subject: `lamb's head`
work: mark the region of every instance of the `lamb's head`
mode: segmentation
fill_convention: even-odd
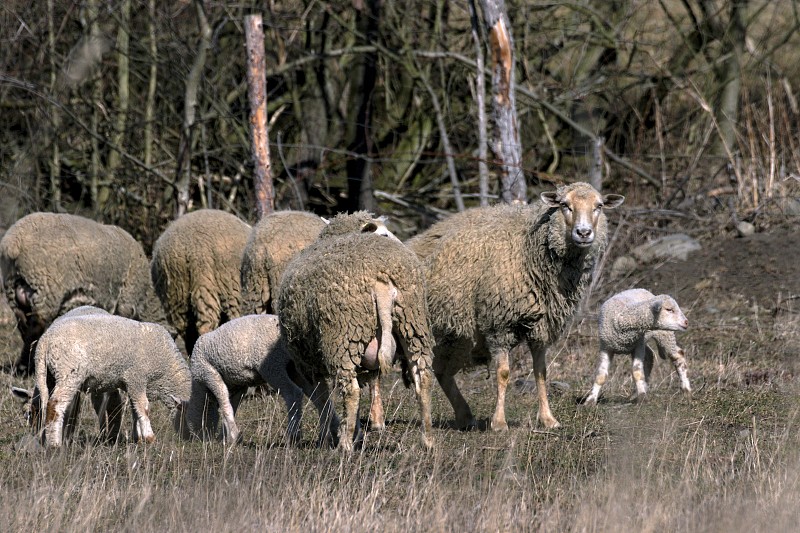
[[[659,295],[654,298],[650,307],[653,314],[654,324],[653,329],[667,330],[672,331],[685,331],[688,327],[688,320],[683,313],[676,301],[671,297],[667,295]]]
[[[330,220],[322,218],[327,224],[320,234],[321,239],[335,236],[339,236],[351,233],[373,233],[387,237],[397,242],[401,242],[386,226],[386,217],[382,216],[377,217],[366,211],[360,211],[350,214],[342,213]]]
[[[566,237],[574,244],[581,248],[589,247],[593,244],[598,226],[603,216],[602,210],[616,208],[624,202],[624,196],[613,194],[600,195],[590,184],[579,182],[565,187],[559,187],[556,191],[544,192],[540,195],[541,201],[549,207],[558,209],[562,215],[567,233]]]
[[[22,403],[22,414],[27,424],[35,433],[42,428],[40,417],[40,397],[36,388],[31,390],[19,387],[11,386],[11,393],[13,397]]]

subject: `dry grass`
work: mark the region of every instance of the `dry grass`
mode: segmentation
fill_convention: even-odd
[[[282,435],[285,415],[279,397],[252,397],[239,413],[246,442],[230,449],[218,443],[182,443],[173,436],[163,408],[153,409],[158,442],[152,446],[94,444],[95,424],[87,412],[76,444],[59,451],[43,451],[27,443],[18,405],[5,393],[0,398],[0,521],[8,531],[47,530],[226,531],[264,529],[271,531],[502,531],[517,530],[584,531],[657,530],[728,531],[790,530],[800,517],[795,504],[800,496],[797,386],[787,358],[796,355],[800,330],[797,316],[790,312],[765,317],[704,315],[700,306],[692,311],[694,328],[680,338],[687,351],[696,392],[691,400],[680,395],[670,366],[662,360],[655,365],[653,398],[643,404],[630,403],[629,361],[618,359],[598,409],[584,409],[575,400],[588,387],[595,362],[592,319],[577,322],[567,340],[552,350],[550,379],[558,382],[551,390],[554,411],[564,428],[548,432],[535,427],[535,392],[526,387],[530,363],[515,365],[518,382],[507,401],[511,431],[502,435],[483,430],[465,433],[447,427],[453,414],[438,388],[434,390],[435,451],[423,451],[413,396],[399,385],[386,390],[389,426],[384,434],[369,434],[364,451],[350,456],[310,446],[315,424],[310,408],[304,426],[307,446],[286,447]],[[479,418],[487,420],[493,407],[492,381],[482,369],[463,376],[464,391]],[[11,361],[17,350],[16,333],[6,330],[4,356]],[[16,381],[3,373],[0,382],[6,386]]]

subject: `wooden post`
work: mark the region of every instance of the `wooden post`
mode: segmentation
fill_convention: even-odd
[[[274,195],[270,167],[267,122],[267,109],[264,38],[261,13],[245,16],[245,28],[247,55],[247,71],[248,97],[250,108],[249,118],[251,134],[251,146],[254,165],[254,183],[257,215],[259,219],[274,211]]]

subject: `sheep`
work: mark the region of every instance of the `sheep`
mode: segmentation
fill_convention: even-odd
[[[615,194],[601,195],[587,183],[575,183],[540,194],[541,201],[532,205],[503,205],[473,208],[449,217],[408,241],[407,245],[423,260],[431,324],[435,339],[433,370],[455,412],[456,428],[467,429],[477,426],[470,407],[458,389],[454,376],[463,367],[496,361],[497,401],[490,428],[497,431],[507,430],[504,404],[507,385],[510,377],[509,350],[526,340],[531,352],[539,399],[538,420],[550,429],[560,425],[550,410],[546,388],[546,350],[561,334],[587,289],[598,261],[604,253],[607,240],[607,222],[603,210],[618,207],[625,198]]]
[[[252,228],[234,215],[220,210],[210,209],[201,209],[182,216],[170,223],[154,244],[151,265],[152,279],[169,321],[183,338],[187,352],[190,356],[198,336],[213,330],[221,324],[241,315],[240,270],[242,255]]]
[[[607,378],[611,361],[614,355],[622,353],[631,354],[633,369],[632,373],[636,387],[638,400],[644,399],[647,393],[650,372],[654,357],[652,350],[646,345],[651,338],[656,344],[660,356],[663,360],[668,356],[672,361],[681,381],[681,387],[684,392],[691,393],[691,387],[687,375],[687,367],[683,351],[676,343],[674,331],[685,331],[688,326],[688,321],[675,300],[666,294],[656,296],[644,289],[629,289],[612,296],[601,305],[599,316],[599,334],[600,356],[594,383],[590,392],[584,400],[584,405],[596,405],[601,389]]]
[[[339,423],[328,399],[330,394],[325,384],[315,389],[296,371],[281,333],[277,316],[260,314],[239,317],[200,337],[196,343],[190,365],[192,377],[192,389],[189,401],[178,405],[183,410],[186,423],[181,432],[182,438],[189,438],[194,434],[215,433],[218,419],[217,406],[221,408],[223,419],[223,437],[237,443],[240,435],[234,416],[241,398],[248,387],[267,383],[281,394],[288,409],[288,424],[287,433],[291,443],[300,443],[303,392],[312,400],[320,415],[320,429],[319,444],[335,441]],[[213,395],[211,410],[206,411],[209,394]]]
[[[262,218],[253,228],[243,253],[241,268],[241,279],[243,310],[246,314],[265,313],[275,313],[274,294],[288,262],[319,237],[335,236],[353,232],[371,232],[397,239],[387,228],[383,217],[376,217],[365,210],[345,215],[338,215],[330,221],[310,213],[297,211],[280,211]]]
[[[242,309],[245,314],[266,313],[274,313],[273,304],[273,294],[277,289],[279,281],[287,263],[308,245],[315,241],[326,224],[323,218],[311,213],[299,211],[279,211],[263,217],[252,229],[244,250],[241,266],[241,286],[243,305]]]
[[[350,451],[354,446],[353,439],[360,442],[360,428],[358,410],[360,384],[390,371],[395,355],[399,356],[406,385],[413,383],[421,412],[424,446],[432,447],[430,406],[431,362],[433,341],[428,320],[425,296],[425,286],[419,259],[401,243],[372,233],[351,233],[335,237],[321,238],[296,257],[288,266],[278,289],[278,312],[282,329],[293,360],[300,371],[313,382],[322,382],[333,377],[344,401],[344,430],[339,439],[339,448]]]
[[[121,430],[121,415],[124,402],[119,391],[115,390],[110,392],[92,392],[91,398],[94,409],[97,414],[100,428],[100,434],[108,441],[113,441],[118,438]],[[12,386],[11,394],[24,403],[23,408],[26,418],[34,433],[41,433],[43,421],[40,417],[41,407],[39,390],[36,386],[31,390]],[[66,411],[62,430],[65,438],[70,439],[74,431],[80,410],[81,401],[80,395],[76,395],[73,401]],[[63,319],[91,314],[110,315],[106,310],[92,306],[81,306],[67,312],[54,320],[54,325]],[[48,388],[53,389],[52,376],[48,375]]]
[[[34,346],[36,341],[55,318],[76,307],[83,305],[97,306],[117,315],[135,319],[166,324],[164,313],[156,296],[150,276],[149,264],[141,245],[129,234],[119,227],[102,224],[77,215],[44,213],[32,213],[20,219],[8,229],[0,242],[0,268],[6,297],[16,316],[18,328],[23,340],[22,352],[14,367],[17,373],[28,375],[34,372]]]
[[[81,316],[73,316],[54,322],[40,338],[36,352],[36,386],[40,392],[40,417],[45,423],[45,442],[48,447],[59,447],[62,443],[62,431],[65,412],[79,390],[95,393],[115,391],[120,388],[127,391],[132,405],[134,441],[155,442],[155,436],[150,425],[148,392],[169,406],[174,404],[175,398],[184,399],[189,398],[191,379],[189,368],[167,329],[157,324],[137,321],[113,315],[86,314]],[[51,393],[47,382],[48,374],[53,377],[54,386]]]

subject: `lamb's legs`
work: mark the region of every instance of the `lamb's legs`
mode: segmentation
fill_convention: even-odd
[[[151,443],[155,442],[156,438],[151,425],[149,417],[149,402],[144,390],[131,389],[129,386],[128,391],[132,406],[133,426],[133,436],[135,443],[141,440],[147,443]]]
[[[65,413],[71,402],[74,397],[78,392],[77,390],[65,387],[56,386],[53,390],[46,408],[45,431],[46,445],[52,447],[60,447],[62,444],[62,431],[64,424],[64,419]]]
[[[681,388],[684,392],[691,393],[691,388],[687,373],[687,364],[684,356],[684,352],[682,348],[678,348],[676,352],[668,354],[673,363],[675,369],[679,376],[681,383]]]
[[[220,411],[222,416],[222,437],[224,441],[233,443],[237,442],[240,433],[235,421],[235,409],[231,401],[231,393],[228,389],[219,373],[215,371],[207,373],[206,385],[216,399]],[[214,430],[216,433],[216,426]]]
[[[505,396],[510,377],[509,353],[508,349],[502,348],[498,348],[492,355],[496,362],[496,371],[497,391],[496,408],[490,424],[491,429],[495,431],[504,431],[509,430],[505,416]]]
[[[550,409],[546,386],[546,374],[547,370],[546,359],[546,347],[535,343],[529,343],[529,347],[533,358],[533,369],[536,382],[539,405],[537,418],[546,428],[556,428],[561,426],[553,415]]]
[[[353,376],[348,379],[340,379],[339,381],[342,388],[342,392],[345,416],[344,421],[344,431],[342,436],[339,441],[339,447],[346,451],[352,451],[354,447],[354,441],[358,441],[360,436],[359,409],[360,388],[356,377]]]
[[[376,375],[369,383],[370,399],[370,406],[369,423],[370,429],[381,431],[385,429],[385,416],[380,393],[380,375]]]
[[[636,386],[637,398],[638,401],[644,400],[648,391],[648,386],[645,378],[644,361],[646,354],[646,347],[645,340],[641,339],[637,344],[634,350],[632,362],[632,374]]]
[[[606,350],[601,350],[594,383],[591,391],[584,401],[584,405],[596,405],[602,387],[606,382],[608,375],[611,361],[613,358],[613,354]]]
[[[121,432],[122,414],[124,403],[120,391],[117,389],[108,393],[92,393],[91,398],[94,409],[98,417],[100,432],[100,438],[108,442],[114,442],[118,440]]]
[[[459,368],[455,367],[450,361],[450,357],[444,354],[437,354],[436,351],[433,360],[433,371],[445,394],[454,410],[455,416],[455,426],[459,429],[472,429],[476,427],[477,423],[468,404],[459,390],[454,377]]]

